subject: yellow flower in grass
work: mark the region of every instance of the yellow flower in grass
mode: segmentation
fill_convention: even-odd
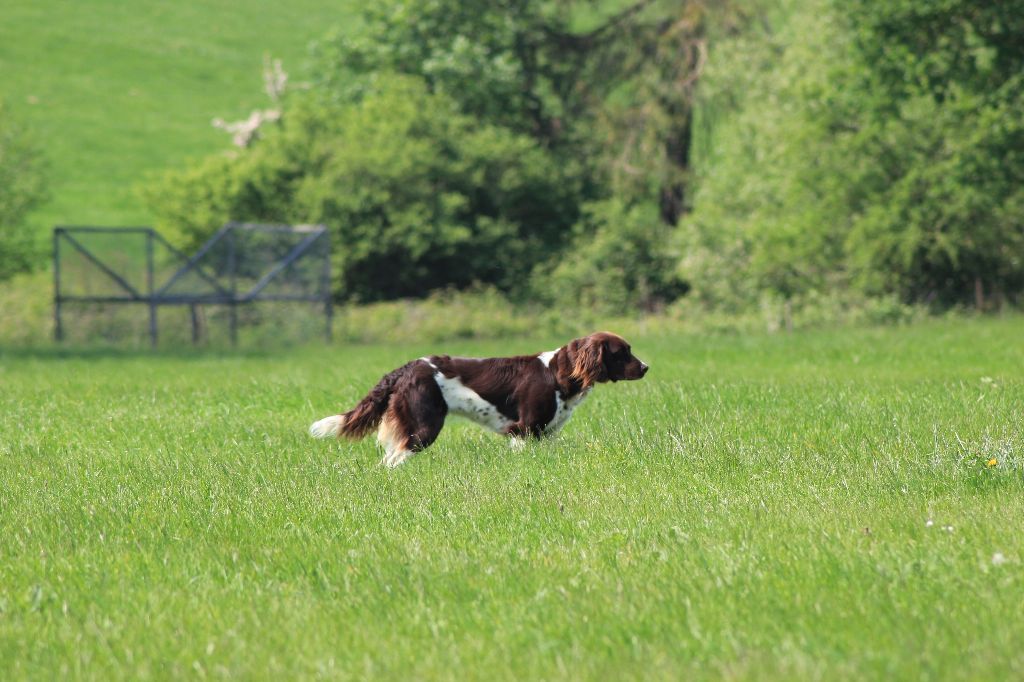
[[[998,463],[996,458],[991,458],[986,462],[986,466],[990,468],[995,467]]]

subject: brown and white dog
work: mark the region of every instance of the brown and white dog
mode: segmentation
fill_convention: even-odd
[[[572,341],[559,349],[534,355],[483,359],[435,355],[412,361],[384,376],[365,398],[345,414],[329,416],[310,425],[310,434],[316,438],[336,437],[361,438],[376,427],[384,451],[383,464],[394,468],[435,441],[449,413],[465,417],[488,429],[511,437],[514,446],[530,435],[535,438],[557,434],[573,412],[598,382],[642,379],[649,367],[633,355],[629,344],[620,336],[607,332],[600,332]]]

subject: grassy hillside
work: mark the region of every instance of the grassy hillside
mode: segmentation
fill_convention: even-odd
[[[362,348],[355,352],[315,349],[277,357],[23,353],[0,359],[0,679],[141,679],[193,677],[386,679],[1019,679],[1023,678],[1024,438],[1019,406],[1024,402],[1024,318],[883,329],[746,337],[650,336],[630,339],[653,368],[644,381],[600,386],[558,439],[514,453],[500,439],[454,419],[433,448],[396,471],[382,469],[371,439],[357,444],[311,441],[304,431],[310,422],[356,400],[384,371],[429,351],[487,355],[552,348],[556,341]]]
[[[146,173],[182,163],[186,159],[229,148],[229,135],[210,127],[211,119],[218,116],[233,120],[245,117],[252,109],[268,105],[262,90],[262,62],[264,54],[282,58],[288,71],[298,76],[308,44],[334,26],[343,28],[350,19],[347,0],[238,1],[168,2],[161,0],[83,0],[75,3],[56,0],[6,0],[0,8],[0,94],[34,127],[52,165],[52,201],[33,216],[34,227],[43,231],[55,223],[136,224],[148,222],[146,211],[133,196],[132,187]]]

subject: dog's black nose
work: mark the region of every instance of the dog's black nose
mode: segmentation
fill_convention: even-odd
[[[647,372],[649,368],[649,366],[645,363],[641,362],[641,376],[644,376]]]

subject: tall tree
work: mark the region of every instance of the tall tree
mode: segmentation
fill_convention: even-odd
[[[974,0],[900,0],[880,4],[871,0],[782,2],[778,12],[718,45],[703,86],[700,105],[717,112],[710,148],[704,159],[694,215],[684,226],[687,276],[710,302],[749,305],[762,296],[797,297],[852,288],[863,296],[890,295],[909,302],[986,305],[991,296],[1020,296],[1024,286],[1024,109],[1024,0],[988,4]]]
[[[1017,296],[1024,290],[1024,42],[1024,1],[1015,0],[994,3],[971,0],[902,0],[884,3],[856,0],[838,5],[852,32],[855,59],[862,67],[848,80],[865,98],[850,119],[858,128],[849,141],[852,153],[879,160],[876,165],[854,179],[863,186],[863,199],[852,207],[857,215],[849,240],[852,263],[859,279],[870,291],[895,291],[905,298],[986,304],[986,294]]]
[[[423,77],[431,88],[457,99],[464,113],[532,136],[546,146],[590,161],[594,183],[612,181],[616,192],[657,197],[663,221],[674,225],[685,208],[685,184],[690,163],[691,111],[694,90],[706,61],[709,5],[699,0],[637,0],[610,14],[600,14],[595,3],[540,0],[504,0],[483,4],[466,0],[435,0],[431,2],[394,0],[366,5],[363,20],[364,31],[339,36],[323,44],[320,52],[327,67],[320,69],[324,91],[343,97],[358,96],[380,72],[395,71]],[[714,10],[723,15],[725,4],[716,3]]]
[[[320,42],[310,90],[290,93],[281,103],[280,120],[269,125],[233,158],[213,160],[199,169],[173,176],[169,184],[150,194],[161,220],[195,240],[222,218],[323,220],[338,232],[339,295],[367,300],[425,293],[434,288],[484,282],[525,297],[532,291],[528,284],[563,258],[600,259],[616,241],[617,215],[629,216],[630,263],[670,268],[654,252],[665,244],[664,232],[640,225],[651,215],[672,226],[684,209],[693,88],[704,62],[705,6],[695,0],[636,0],[609,14],[598,11],[599,3],[561,0],[499,0],[490,4],[463,0],[384,0],[366,4],[358,30]],[[637,291],[677,292],[660,273],[620,278]],[[601,230],[601,249],[578,248]],[[592,267],[566,269],[569,289],[573,273],[592,272]]]

